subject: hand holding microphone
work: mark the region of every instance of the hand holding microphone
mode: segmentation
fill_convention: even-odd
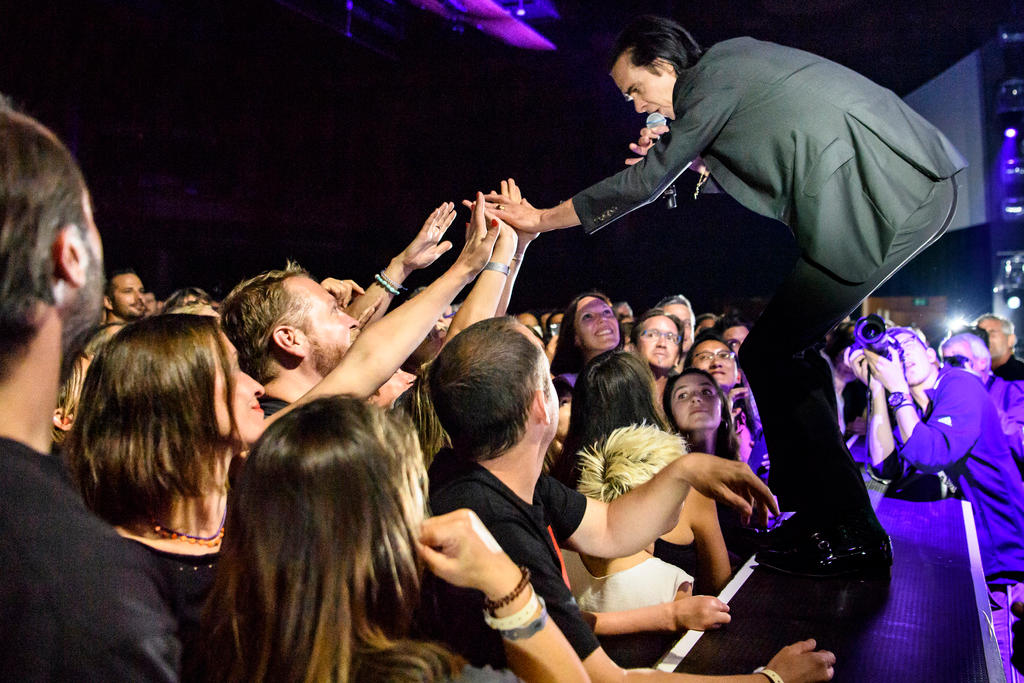
[[[629,158],[625,161],[626,165],[632,165],[639,162],[647,153],[660,137],[663,134],[669,131],[666,117],[656,112],[648,115],[645,126],[641,131],[640,139],[635,143],[630,144],[630,150],[641,156]]]
[[[666,117],[658,112],[647,115],[646,125],[641,131],[641,135],[637,143],[630,143],[630,150],[641,156],[627,159],[625,163],[631,165],[638,163],[655,144],[661,135],[669,131]],[[662,196],[666,201],[666,209],[674,209],[677,205],[677,194],[674,182],[665,191]]]

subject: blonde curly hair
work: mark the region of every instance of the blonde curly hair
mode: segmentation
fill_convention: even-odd
[[[585,448],[578,453],[580,476],[577,488],[584,495],[607,503],[649,480],[667,465],[688,452],[687,444],[681,436],[668,433],[655,426],[641,424],[615,429],[602,441]]]

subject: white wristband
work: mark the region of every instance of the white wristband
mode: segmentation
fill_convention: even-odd
[[[499,618],[491,616],[487,610],[484,610],[484,618],[486,625],[495,630],[504,631],[519,628],[531,622],[534,618],[540,606],[540,602],[536,593],[531,586],[531,596],[529,600],[520,610],[513,614],[508,616]]]
[[[772,670],[764,667],[760,667],[753,672],[753,673],[757,674],[758,673],[765,675],[772,683],[784,683],[783,678],[779,674]]]

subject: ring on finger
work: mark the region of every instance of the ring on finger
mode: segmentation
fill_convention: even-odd
[[[502,204],[498,204],[497,203],[496,208],[498,211],[502,211],[504,210],[504,206]]]

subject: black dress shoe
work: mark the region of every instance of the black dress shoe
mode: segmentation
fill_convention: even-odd
[[[890,539],[877,523],[856,519],[836,523],[826,528],[804,534],[799,539],[787,538],[786,547],[778,547],[757,552],[756,561],[764,567],[789,574],[814,577],[842,577],[888,579],[893,558]]]

